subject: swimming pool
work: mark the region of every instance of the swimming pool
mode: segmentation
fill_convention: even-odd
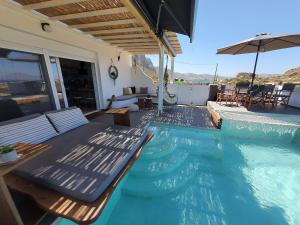
[[[256,130],[236,123],[225,122],[221,131],[206,129],[196,129],[154,124],[147,128],[156,135],[145,147],[140,157],[118,186],[99,219],[93,224],[98,225],[223,225],[286,225],[300,225],[300,168],[299,129],[295,128],[269,127],[264,132],[255,134]],[[73,224],[67,220],[60,220],[60,225]],[[236,126],[233,133],[233,126]]]

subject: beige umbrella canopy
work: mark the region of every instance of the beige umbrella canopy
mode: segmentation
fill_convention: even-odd
[[[253,74],[252,75],[252,79],[251,86],[253,85],[253,81],[254,81],[257,63],[259,53],[286,48],[295,47],[300,46],[300,34],[284,35],[274,35],[263,33],[265,34],[256,35],[256,37],[222,48],[217,50],[217,54],[231,54],[233,55],[251,53],[256,53],[256,57]]]

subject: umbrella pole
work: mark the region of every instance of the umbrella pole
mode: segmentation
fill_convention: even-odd
[[[257,63],[260,49],[261,45],[261,39],[259,42],[257,51],[256,56],[254,68],[252,76],[251,86],[250,86],[252,89],[254,81],[256,72]]]

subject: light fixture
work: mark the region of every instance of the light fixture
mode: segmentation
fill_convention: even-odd
[[[53,30],[49,23],[45,22],[43,22],[41,23],[42,29],[43,31],[51,33],[49,32],[53,32],[51,31]]]

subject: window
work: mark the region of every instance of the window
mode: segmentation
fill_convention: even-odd
[[[37,54],[23,52],[5,49],[0,49],[0,121],[2,121],[30,114],[44,112],[53,108],[51,99],[45,78],[45,74],[43,72],[43,66],[42,57]]]

